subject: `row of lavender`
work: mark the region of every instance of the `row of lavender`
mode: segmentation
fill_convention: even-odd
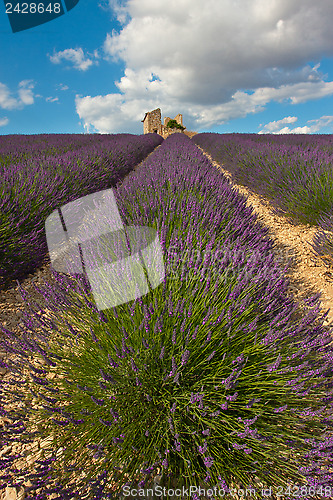
[[[123,178],[158,145],[164,140],[156,134],[138,136],[127,134],[118,135],[102,135],[89,137],[82,135],[53,138],[47,146],[51,148],[52,142],[60,153],[54,155],[40,154],[36,155],[36,143],[39,148],[39,142],[33,141],[27,158],[1,167],[0,203],[0,288],[34,270],[41,264],[47,253],[47,247],[44,227],[46,218],[57,208],[77,198],[79,193],[83,196],[114,185]],[[22,137],[16,136],[18,150]],[[11,141],[11,147],[15,147],[15,142]],[[34,152],[33,159],[28,156]]]
[[[52,155],[56,155],[77,149],[83,146],[87,146],[91,144],[95,144],[104,140],[104,135],[100,134],[38,134],[34,135],[8,135],[0,136],[0,172],[4,165],[12,164],[30,159],[33,161],[37,158],[46,157]]]
[[[134,301],[101,311],[96,308],[89,283],[82,277],[71,278],[55,273],[57,285],[46,284],[38,291],[47,302],[48,316],[42,316],[22,289],[30,313],[25,315],[23,335],[17,336],[2,327],[5,337],[0,348],[15,353],[16,360],[8,363],[13,379],[1,383],[1,398],[7,423],[1,435],[2,446],[32,441],[35,436],[49,437],[50,441],[44,444],[44,453],[33,466],[11,450],[0,458],[2,486],[30,481],[25,499],[45,499],[52,491],[58,494],[57,499],[106,499],[126,487],[146,488],[160,475],[160,487],[172,488],[193,485],[225,491],[236,484],[255,488],[259,499],[263,497],[257,482],[285,492],[288,484],[293,484],[292,493],[283,498],[320,498],[333,495],[333,475],[328,460],[333,443],[328,429],[332,426],[331,378],[333,362],[330,334],[325,331],[316,296],[309,300],[308,311],[302,313],[287,292],[288,283],[273,251],[273,243],[245,200],[185,135],[176,134],[170,137],[114,190],[121,217],[125,225],[148,226],[156,230],[163,249],[166,276],[162,284]]]
[[[193,139],[195,143],[211,155],[213,159],[223,164],[226,169],[231,172],[235,182],[245,185],[256,192],[270,199],[277,212],[286,216],[292,222],[315,225],[320,226],[313,242],[314,251],[321,256],[326,263],[333,264],[333,137],[329,135],[283,135],[227,134],[203,133],[196,135]]]

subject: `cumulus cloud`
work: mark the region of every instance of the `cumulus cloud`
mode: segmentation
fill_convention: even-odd
[[[273,133],[281,128],[281,125],[288,123],[295,123],[298,119],[297,117],[293,116],[289,116],[282,119],[275,121],[270,122],[264,126],[262,130],[259,132],[260,134],[267,133]],[[262,127],[262,124],[259,126]]]
[[[333,116],[323,116],[318,119],[308,120],[307,123],[313,125],[306,125],[302,127],[296,127],[292,129],[289,127],[285,127],[281,128],[281,125],[288,123],[294,123],[299,119],[296,117],[287,117],[283,119],[276,121],[271,122],[265,125],[259,134],[263,134],[267,133],[272,134],[311,134],[318,133],[322,128],[326,127],[333,122]]]
[[[34,93],[33,95],[34,84],[32,80],[22,80],[18,85],[17,93],[17,97],[15,97],[8,87],[8,86],[0,82],[0,108],[9,110],[18,109],[22,109],[24,106],[34,104]]]
[[[53,97],[55,98],[51,97],[47,97],[45,100],[48,102],[54,102],[59,101],[59,98],[57,97]]]
[[[201,0],[129,0],[125,3],[118,0],[109,0],[109,4],[121,25],[119,30],[108,33],[103,46],[105,56],[110,62],[121,61],[126,64],[124,74],[116,84],[120,92],[101,96],[77,98],[77,109],[84,123],[109,132],[118,131],[117,124],[121,119],[121,126],[130,127],[133,119],[143,116],[144,112],[159,106],[164,114],[172,116],[181,111],[187,128],[195,129],[221,124],[228,120],[259,112],[271,101],[288,101],[292,105],[323,97],[333,95],[333,82],[325,81],[326,76],[319,70],[322,56],[333,56],[333,31],[330,26],[333,15],[333,1],[327,0],[315,3],[311,0],[244,0],[238,3],[233,0],[205,0],[204,8]],[[138,132],[142,124],[136,124]],[[312,67],[308,61],[316,62]],[[120,113],[125,113],[120,119]],[[95,103],[98,111],[94,110]]]
[[[6,117],[2,117],[4,118],[0,118],[0,127],[3,126],[7,125],[9,123],[9,119]]]
[[[84,51],[80,48],[75,49],[69,48],[71,49],[66,49],[62,51],[56,52],[52,55],[47,54],[51,62],[55,64],[60,64],[63,60],[68,61],[72,63],[74,68],[83,71],[85,71],[95,64],[99,63],[93,59],[97,57],[93,53],[92,58],[85,56]]]

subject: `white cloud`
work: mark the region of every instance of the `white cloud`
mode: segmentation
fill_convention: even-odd
[[[3,126],[7,125],[9,123],[9,119],[6,117],[2,118],[0,118],[0,127]]]
[[[23,80],[19,83],[17,93],[19,97],[14,97],[8,87],[8,86],[0,82],[0,108],[9,110],[16,109],[22,109],[24,106],[34,104],[34,93],[33,95],[34,84],[32,80]]]
[[[56,85],[56,90],[58,90],[65,91],[69,89],[69,86],[68,86],[64,84],[60,83],[61,84]]]
[[[84,52],[83,52],[82,48],[72,49],[71,47],[70,49],[66,49],[62,51],[56,52],[52,55],[47,54],[51,62],[55,64],[60,64],[63,60],[68,61],[72,63],[74,68],[83,71],[85,71],[98,62],[90,58],[85,56]]]
[[[19,83],[19,87],[18,91],[19,97],[21,101],[24,105],[30,105],[34,103],[34,98],[33,93],[32,91],[34,87],[34,83],[30,80],[24,80]]]
[[[59,98],[57,97],[51,98],[53,97],[47,97],[45,100],[48,102],[54,102],[59,101]]]
[[[318,133],[322,128],[326,127],[333,122],[333,116],[323,116],[318,119],[308,120],[307,123],[313,125],[306,125],[302,127],[298,127],[291,129],[287,127],[280,128],[281,125],[287,123],[294,123],[297,121],[297,117],[287,117],[283,119],[276,121],[271,122],[265,125],[264,128],[258,133],[261,134],[269,133],[276,134],[311,134]]]
[[[264,133],[273,133],[277,130],[279,130],[282,124],[291,123],[295,123],[298,119],[297,117],[293,116],[289,116],[282,119],[275,121],[270,122],[264,126],[264,127],[259,133],[263,134]],[[262,124],[259,126],[262,127]]]
[[[333,95],[333,82],[325,81],[326,75],[319,71],[322,56],[333,56],[333,31],[330,26],[333,15],[333,2],[329,0],[316,1],[308,0],[205,0],[204,8],[201,0],[129,0],[125,3],[118,0],[109,0],[109,4],[122,26],[118,32],[114,30],[107,35],[103,46],[105,57],[111,61],[123,61],[126,67],[124,74],[116,84],[120,92],[103,96],[77,98],[77,109],[85,124],[93,125],[99,130],[111,132],[118,131],[118,127],[133,128],[132,121],[157,106],[161,107],[163,115],[173,116],[181,111],[186,127],[196,130],[261,111],[271,101],[285,101],[294,104]],[[136,131],[142,130],[141,123],[136,123]],[[309,61],[316,62],[312,67]]]

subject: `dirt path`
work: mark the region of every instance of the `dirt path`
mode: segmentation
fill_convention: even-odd
[[[276,243],[276,245],[283,255],[288,255],[293,258],[293,263],[289,270],[288,276],[291,282],[290,290],[294,295],[296,299],[301,301],[305,298],[318,292],[322,292],[321,301],[322,307],[324,311],[330,309],[325,323],[333,327],[333,268],[325,264],[319,257],[315,256],[310,245],[317,230],[318,229],[309,225],[299,225],[295,226],[287,222],[284,217],[274,214],[271,204],[265,199],[254,193],[247,188],[234,183],[231,174],[211,158],[211,156],[199,148],[222,173],[228,177],[232,184],[239,192],[247,197],[247,205],[252,206],[260,221],[269,228],[269,235]]]

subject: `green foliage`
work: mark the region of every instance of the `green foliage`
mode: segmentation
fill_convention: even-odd
[[[169,128],[175,128],[183,130],[186,128],[184,127],[178,123],[175,119],[172,119],[168,121],[167,126]]]

